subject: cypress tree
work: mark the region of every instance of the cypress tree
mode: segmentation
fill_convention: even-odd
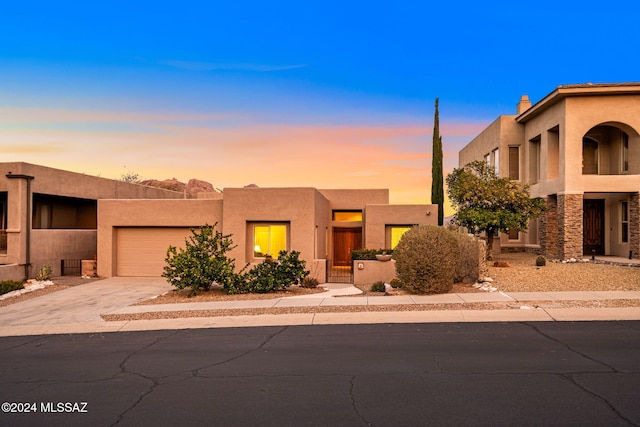
[[[431,199],[431,204],[438,204],[438,225],[443,225],[444,215],[444,201],[443,178],[443,168],[442,164],[443,160],[443,155],[442,138],[439,132],[439,109],[438,107],[439,101],[436,97],[435,105],[432,157],[432,176]]]

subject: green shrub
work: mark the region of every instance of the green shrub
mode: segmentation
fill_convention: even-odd
[[[52,270],[53,272],[51,265],[48,264],[44,264],[39,270],[35,278],[39,281],[45,281],[50,279],[51,278]]]
[[[451,291],[460,257],[460,251],[456,237],[452,232],[442,227],[432,226],[419,226],[411,229],[404,234],[394,251],[397,275],[409,292],[426,294],[445,293]]]
[[[395,278],[390,281],[390,286],[397,289],[398,288],[402,288],[403,286],[403,284],[401,280],[397,278]]]
[[[376,255],[381,254],[393,255],[393,249],[368,249],[363,249],[351,250],[351,260],[376,260]]]
[[[245,273],[246,266],[239,272],[235,272],[235,260],[227,257],[227,252],[234,248],[230,235],[224,235],[214,229],[215,226],[205,225],[198,229],[191,230],[192,235],[185,239],[185,250],[170,246],[167,251],[166,263],[162,276],[166,278],[170,284],[178,289],[191,288],[191,295],[195,294],[202,290],[208,290],[213,283],[221,284],[227,293],[232,294],[253,292],[262,293],[284,289],[291,285],[299,283],[311,273],[305,270],[306,261],[299,259],[300,252],[294,251],[290,252],[280,251],[277,261],[269,257],[249,271]]]
[[[484,268],[484,259],[486,250],[478,238],[468,234],[453,232],[457,240],[460,253],[460,258],[457,266],[454,282],[471,283],[476,282],[481,275]]]
[[[305,270],[306,262],[299,259],[300,252],[296,251],[280,251],[277,260],[267,258],[261,263],[252,268],[244,277],[244,289],[238,290],[241,292],[265,293],[285,289],[292,285],[298,284],[311,273]]]
[[[536,259],[536,266],[545,266],[546,264],[546,258],[543,256],[538,256]]]
[[[317,288],[319,286],[319,282],[318,279],[311,277],[306,277],[301,281],[300,285],[301,287],[313,289]]]
[[[381,281],[376,281],[378,282],[373,283],[371,287],[371,291],[374,292],[385,292],[386,290],[385,283]]]
[[[166,278],[170,284],[179,289],[191,287],[193,295],[201,290],[208,290],[214,282],[222,286],[227,291],[235,289],[242,281],[240,276],[235,272],[235,260],[229,259],[225,253],[234,248],[230,235],[225,235],[213,229],[217,224],[213,226],[205,225],[197,229],[191,228],[192,235],[185,239],[185,249],[170,246],[167,250],[166,263],[162,276]]]
[[[4,281],[0,282],[0,295],[8,293],[17,290],[23,289],[25,287],[24,286],[23,282],[14,281],[12,280],[7,280],[9,281]]]

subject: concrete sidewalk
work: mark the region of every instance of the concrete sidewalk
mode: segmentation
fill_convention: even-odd
[[[563,308],[557,303],[570,300],[593,301],[616,299],[640,300],[640,291],[538,292],[517,292],[469,293],[422,296],[344,296],[336,297],[331,295],[349,295],[359,291],[350,285],[332,285],[329,292],[305,296],[260,300],[245,300],[132,306],[136,303],[172,289],[162,278],[111,278],[88,283],[0,308],[0,336],[104,332],[197,328],[302,325],[384,323],[476,322],[539,321],[636,320],[640,320],[640,307],[610,308]],[[185,318],[153,320],[105,321],[99,315],[206,310],[228,310],[254,308],[263,309],[297,307],[304,308],[346,306],[377,306],[404,305],[402,311],[357,311],[330,313],[267,314]],[[485,302],[507,302],[514,308],[499,310],[461,310],[452,305],[450,310],[418,310],[419,305],[434,304],[487,303]],[[528,301],[549,301],[547,305],[537,308],[527,306]],[[415,312],[410,309],[411,305],[417,306]]]

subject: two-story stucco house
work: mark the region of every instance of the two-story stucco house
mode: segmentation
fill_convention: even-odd
[[[469,143],[459,154],[459,165],[463,166],[474,160],[485,160],[497,169],[499,176],[507,176],[530,186],[531,196],[544,198],[549,210],[543,217],[531,223],[528,232],[513,232],[499,236],[500,247],[538,251],[548,256],[564,259],[595,254],[640,258],[640,83],[621,83],[617,84],[585,84],[560,86],[534,105],[524,95],[517,106],[517,114],[501,116]]]

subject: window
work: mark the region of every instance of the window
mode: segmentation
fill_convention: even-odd
[[[529,147],[529,183],[534,184],[538,183],[540,179],[540,156],[541,138],[542,137],[538,136],[530,140]]]
[[[493,161],[493,166],[496,173],[497,174],[499,175],[500,171],[499,170],[499,149],[495,149],[492,153]]]
[[[582,170],[582,174],[598,174],[598,142],[592,139],[588,138],[583,138],[583,147]]]
[[[33,198],[33,204],[32,227],[35,229],[97,229],[97,201],[93,200],[56,196],[34,193]]]
[[[5,254],[7,253],[7,236],[6,232],[7,224],[7,193],[0,193],[0,253]]]
[[[551,180],[555,179],[559,177],[559,126],[555,126],[555,127],[547,131],[547,153],[546,158],[547,174],[546,179]]]
[[[489,153],[484,156],[484,159],[487,165],[490,165],[490,153]]]
[[[519,173],[519,160],[520,162],[519,153],[519,147],[509,147],[509,159],[508,157],[509,165],[509,178],[516,180],[520,180]]]
[[[334,210],[332,217],[333,221],[350,222],[362,222],[363,218],[363,214],[361,210]]]
[[[629,242],[629,222],[628,201],[622,201],[621,204],[621,243],[625,243]]]
[[[519,240],[519,231],[515,229],[509,229],[508,234],[508,240]]]
[[[254,236],[253,243],[253,254],[254,258],[262,258],[268,256],[277,257],[280,251],[287,250],[287,224],[261,224],[259,225],[253,225],[253,232]]]
[[[621,152],[621,172],[628,172],[629,168],[629,142],[628,135],[622,131]]]
[[[388,239],[390,249],[395,249],[401,238],[404,234],[412,228],[411,226],[389,226],[389,241]]]
[[[5,230],[7,227],[7,193],[0,193],[0,230]]]

